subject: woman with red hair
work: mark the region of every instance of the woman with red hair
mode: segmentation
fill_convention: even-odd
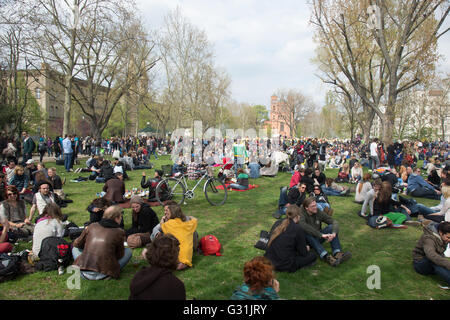
[[[279,284],[274,275],[274,269],[271,263],[266,257],[258,256],[245,263],[244,268],[244,284],[237,287],[230,299],[233,300],[279,300],[278,292],[279,290]]]

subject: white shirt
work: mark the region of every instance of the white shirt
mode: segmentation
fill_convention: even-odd
[[[376,142],[372,142],[370,145],[370,152],[371,156],[378,156],[377,149],[377,144]]]
[[[46,219],[48,220],[43,220],[36,224],[34,229],[33,236],[33,242],[32,251],[35,256],[39,256],[40,251],[42,242],[45,238],[50,237],[63,237],[64,233],[64,227],[61,222],[56,219]]]
[[[63,153],[73,153],[72,147],[72,143],[70,139],[66,138],[65,138],[62,143],[63,145]]]

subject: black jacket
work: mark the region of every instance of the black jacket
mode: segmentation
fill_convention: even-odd
[[[289,190],[288,195],[288,203],[292,205],[295,204],[300,207],[303,202],[306,198],[306,192],[302,193],[301,194],[297,187],[294,186],[294,187]]]
[[[147,233],[145,232],[151,233],[153,229],[159,222],[158,218],[155,212],[146,204],[142,204],[140,212],[137,214],[133,213],[132,223],[132,227],[125,232],[127,237],[132,234],[139,233]]]
[[[306,246],[306,240],[304,231],[299,225],[292,221],[290,223],[285,231],[276,238],[267,249],[265,255],[272,263],[277,271],[283,271],[294,272],[298,269],[296,263],[296,257],[299,256],[306,257],[308,253]],[[275,221],[270,232],[270,236],[274,232],[275,228],[286,219]]]

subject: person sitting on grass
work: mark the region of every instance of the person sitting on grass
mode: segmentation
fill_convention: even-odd
[[[449,258],[444,256],[444,254],[450,241],[450,222],[446,221],[440,223],[436,226],[435,224],[431,224],[423,228],[423,233],[412,253],[414,270],[421,275],[431,275],[436,274],[446,282],[446,286],[450,287],[450,262]]]
[[[363,204],[365,199],[368,192],[373,189],[370,181],[372,176],[370,173],[366,173],[365,175],[364,173],[362,180],[359,181],[356,187],[355,195],[355,199],[354,201],[359,204]]]
[[[351,190],[347,187],[341,186],[335,183],[332,178],[326,178],[326,180],[325,184],[321,186],[322,191],[328,196],[345,196],[349,194]]]
[[[321,169],[317,168],[316,168],[313,173],[312,177],[314,180],[314,185],[318,185],[317,184],[320,186],[326,183],[326,177],[324,173],[319,170]]]
[[[372,189],[367,192],[365,198],[364,196],[364,200],[361,211],[357,214],[360,216],[364,218],[366,218],[370,217],[374,215],[373,210],[373,203],[376,196],[381,188],[382,181],[381,178],[378,178],[374,180],[372,187]],[[369,209],[369,213],[367,215],[367,209]]]
[[[32,251],[31,255],[30,260],[33,261],[39,260],[41,249],[42,242],[45,238],[50,237],[58,237],[62,238],[64,235],[64,225],[62,224],[62,220],[63,216],[60,207],[55,203],[48,203],[43,210],[42,216],[38,220],[34,228],[33,239]]]
[[[149,194],[148,199],[151,203],[152,202],[158,201],[156,197],[156,188],[158,184],[162,179],[163,175],[163,171],[161,170],[155,170],[154,176],[153,179],[148,179],[146,182],[146,175],[145,170],[142,174],[141,183],[141,187],[144,188],[149,188]]]
[[[29,185],[30,177],[26,175],[23,167],[19,165],[17,165],[14,170],[14,173],[11,179],[8,184],[16,186],[19,191],[19,195],[23,195],[28,192],[29,192],[27,189]]]
[[[123,181],[123,174],[119,172],[117,172],[114,176],[114,178],[108,180],[103,187],[103,191],[105,192],[104,198],[112,202],[113,204],[122,203],[126,201],[124,197],[125,191],[125,184]]]
[[[445,221],[450,221],[450,184],[446,184],[450,181],[447,180],[447,183],[442,183],[442,195],[444,199],[444,203],[440,211],[436,211],[421,204],[417,204],[419,211],[419,215],[418,217],[419,221],[427,223],[427,220],[432,221],[439,223]]]
[[[82,233],[73,243],[72,255],[75,260],[73,264],[80,268],[82,277],[89,280],[101,280],[110,277],[118,279],[120,275],[120,270],[123,269],[132,257],[132,249],[124,247],[125,236],[125,232],[119,225],[122,219],[123,211],[119,206],[111,206],[105,210],[102,220],[99,222],[93,223],[84,228]]]
[[[300,219],[300,208],[294,204],[288,207],[286,211],[286,218],[275,222],[270,231],[270,237],[265,255],[272,263],[277,271],[281,271],[294,272],[303,267],[313,264],[317,257],[310,251],[306,244],[305,233],[298,223]]]
[[[131,241],[130,236],[133,238],[140,237],[139,246],[144,246],[150,242],[150,234],[155,226],[159,223],[158,218],[155,212],[151,209],[149,205],[145,203],[140,196],[133,196],[130,201],[131,206],[132,210],[132,227],[126,231],[127,243],[136,243]]]
[[[229,190],[233,189],[242,190],[247,190],[249,187],[249,178],[248,174],[246,174],[243,168],[239,168],[237,171],[238,174],[236,183],[231,183],[228,187]]]
[[[394,225],[399,225],[404,223],[417,226],[421,224],[417,221],[412,221],[410,216],[411,210],[404,205],[399,202],[392,199],[392,188],[391,184],[387,181],[382,181],[380,190],[376,194],[373,202],[373,214],[374,218],[380,216],[384,216],[391,220]]]
[[[27,218],[27,210],[25,201],[19,198],[19,192],[15,186],[6,186],[6,195],[8,199],[0,203],[0,218],[2,222],[8,222],[10,234],[11,238],[18,239],[26,239],[33,234],[34,228],[30,221]]]
[[[350,176],[350,172],[349,165],[346,163],[345,162],[339,170],[338,175],[335,181],[341,183],[349,183]]]
[[[307,193],[306,192],[306,183],[300,183],[295,186],[287,190],[285,189],[288,187],[280,188],[279,208],[272,216],[277,219],[281,218],[281,216],[285,214],[288,207],[295,204],[295,205],[300,206],[306,198]]]
[[[434,187],[423,179],[421,175],[421,168],[415,168],[413,172],[409,177],[407,182],[408,184],[407,189],[407,193],[413,197],[422,197],[426,198],[439,200],[441,196],[441,192]]]
[[[363,171],[361,165],[360,166],[359,162],[355,162],[354,166],[351,168],[350,177],[350,183],[357,183],[362,179],[363,175]]]
[[[194,233],[197,227],[198,222],[196,218],[189,216],[185,216],[180,206],[178,205],[173,205],[165,206],[164,209],[165,214],[161,219],[160,223],[161,229],[164,234],[171,234],[175,236],[180,243],[179,262],[177,270],[182,270],[188,267],[192,267],[192,260],[194,244]]]
[[[351,258],[351,252],[342,252],[342,250],[338,235],[339,231],[339,225],[337,221],[322,211],[318,210],[316,201],[312,198],[309,198],[304,201],[302,206],[300,209],[300,217],[299,224],[305,232],[306,243],[314,249],[322,260],[326,261],[330,265],[334,267]],[[330,242],[332,249],[332,255],[328,253],[322,245],[323,241]],[[329,226],[321,230],[321,223],[325,223]]]
[[[318,209],[325,212],[326,213],[331,216],[333,214],[333,210],[326,195],[324,194],[319,185],[315,185],[313,191],[310,195],[310,197],[315,199],[317,204]]]
[[[279,283],[275,278],[271,262],[266,258],[258,256],[245,263],[243,272],[244,278],[244,283],[236,288],[229,300],[280,300],[278,293],[279,291]]]
[[[0,214],[0,221],[2,229],[1,228],[0,235],[0,254],[3,253],[7,253],[12,251],[13,250],[13,246],[8,240],[9,224],[7,219],[4,219]]]
[[[305,174],[305,169],[303,168],[297,168],[299,169],[295,170],[294,174],[292,175],[290,183],[289,188],[291,188],[297,185],[301,182],[302,178]]]
[[[98,222],[102,219],[104,212],[108,207],[112,206],[112,202],[106,198],[102,197],[103,198],[95,198],[87,208],[87,210],[90,214],[90,217],[89,224],[92,223]]]
[[[173,236],[169,234],[158,237],[153,241],[143,250],[142,255],[148,262],[150,266],[143,268],[135,274],[130,284],[130,291],[129,300],[186,300],[186,295],[184,283],[172,273],[178,268],[178,259],[180,247],[179,241]]]

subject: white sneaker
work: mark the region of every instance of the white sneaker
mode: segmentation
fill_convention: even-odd
[[[64,267],[63,266],[59,266],[61,267],[58,267],[58,275],[63,275],[65,271]]]

